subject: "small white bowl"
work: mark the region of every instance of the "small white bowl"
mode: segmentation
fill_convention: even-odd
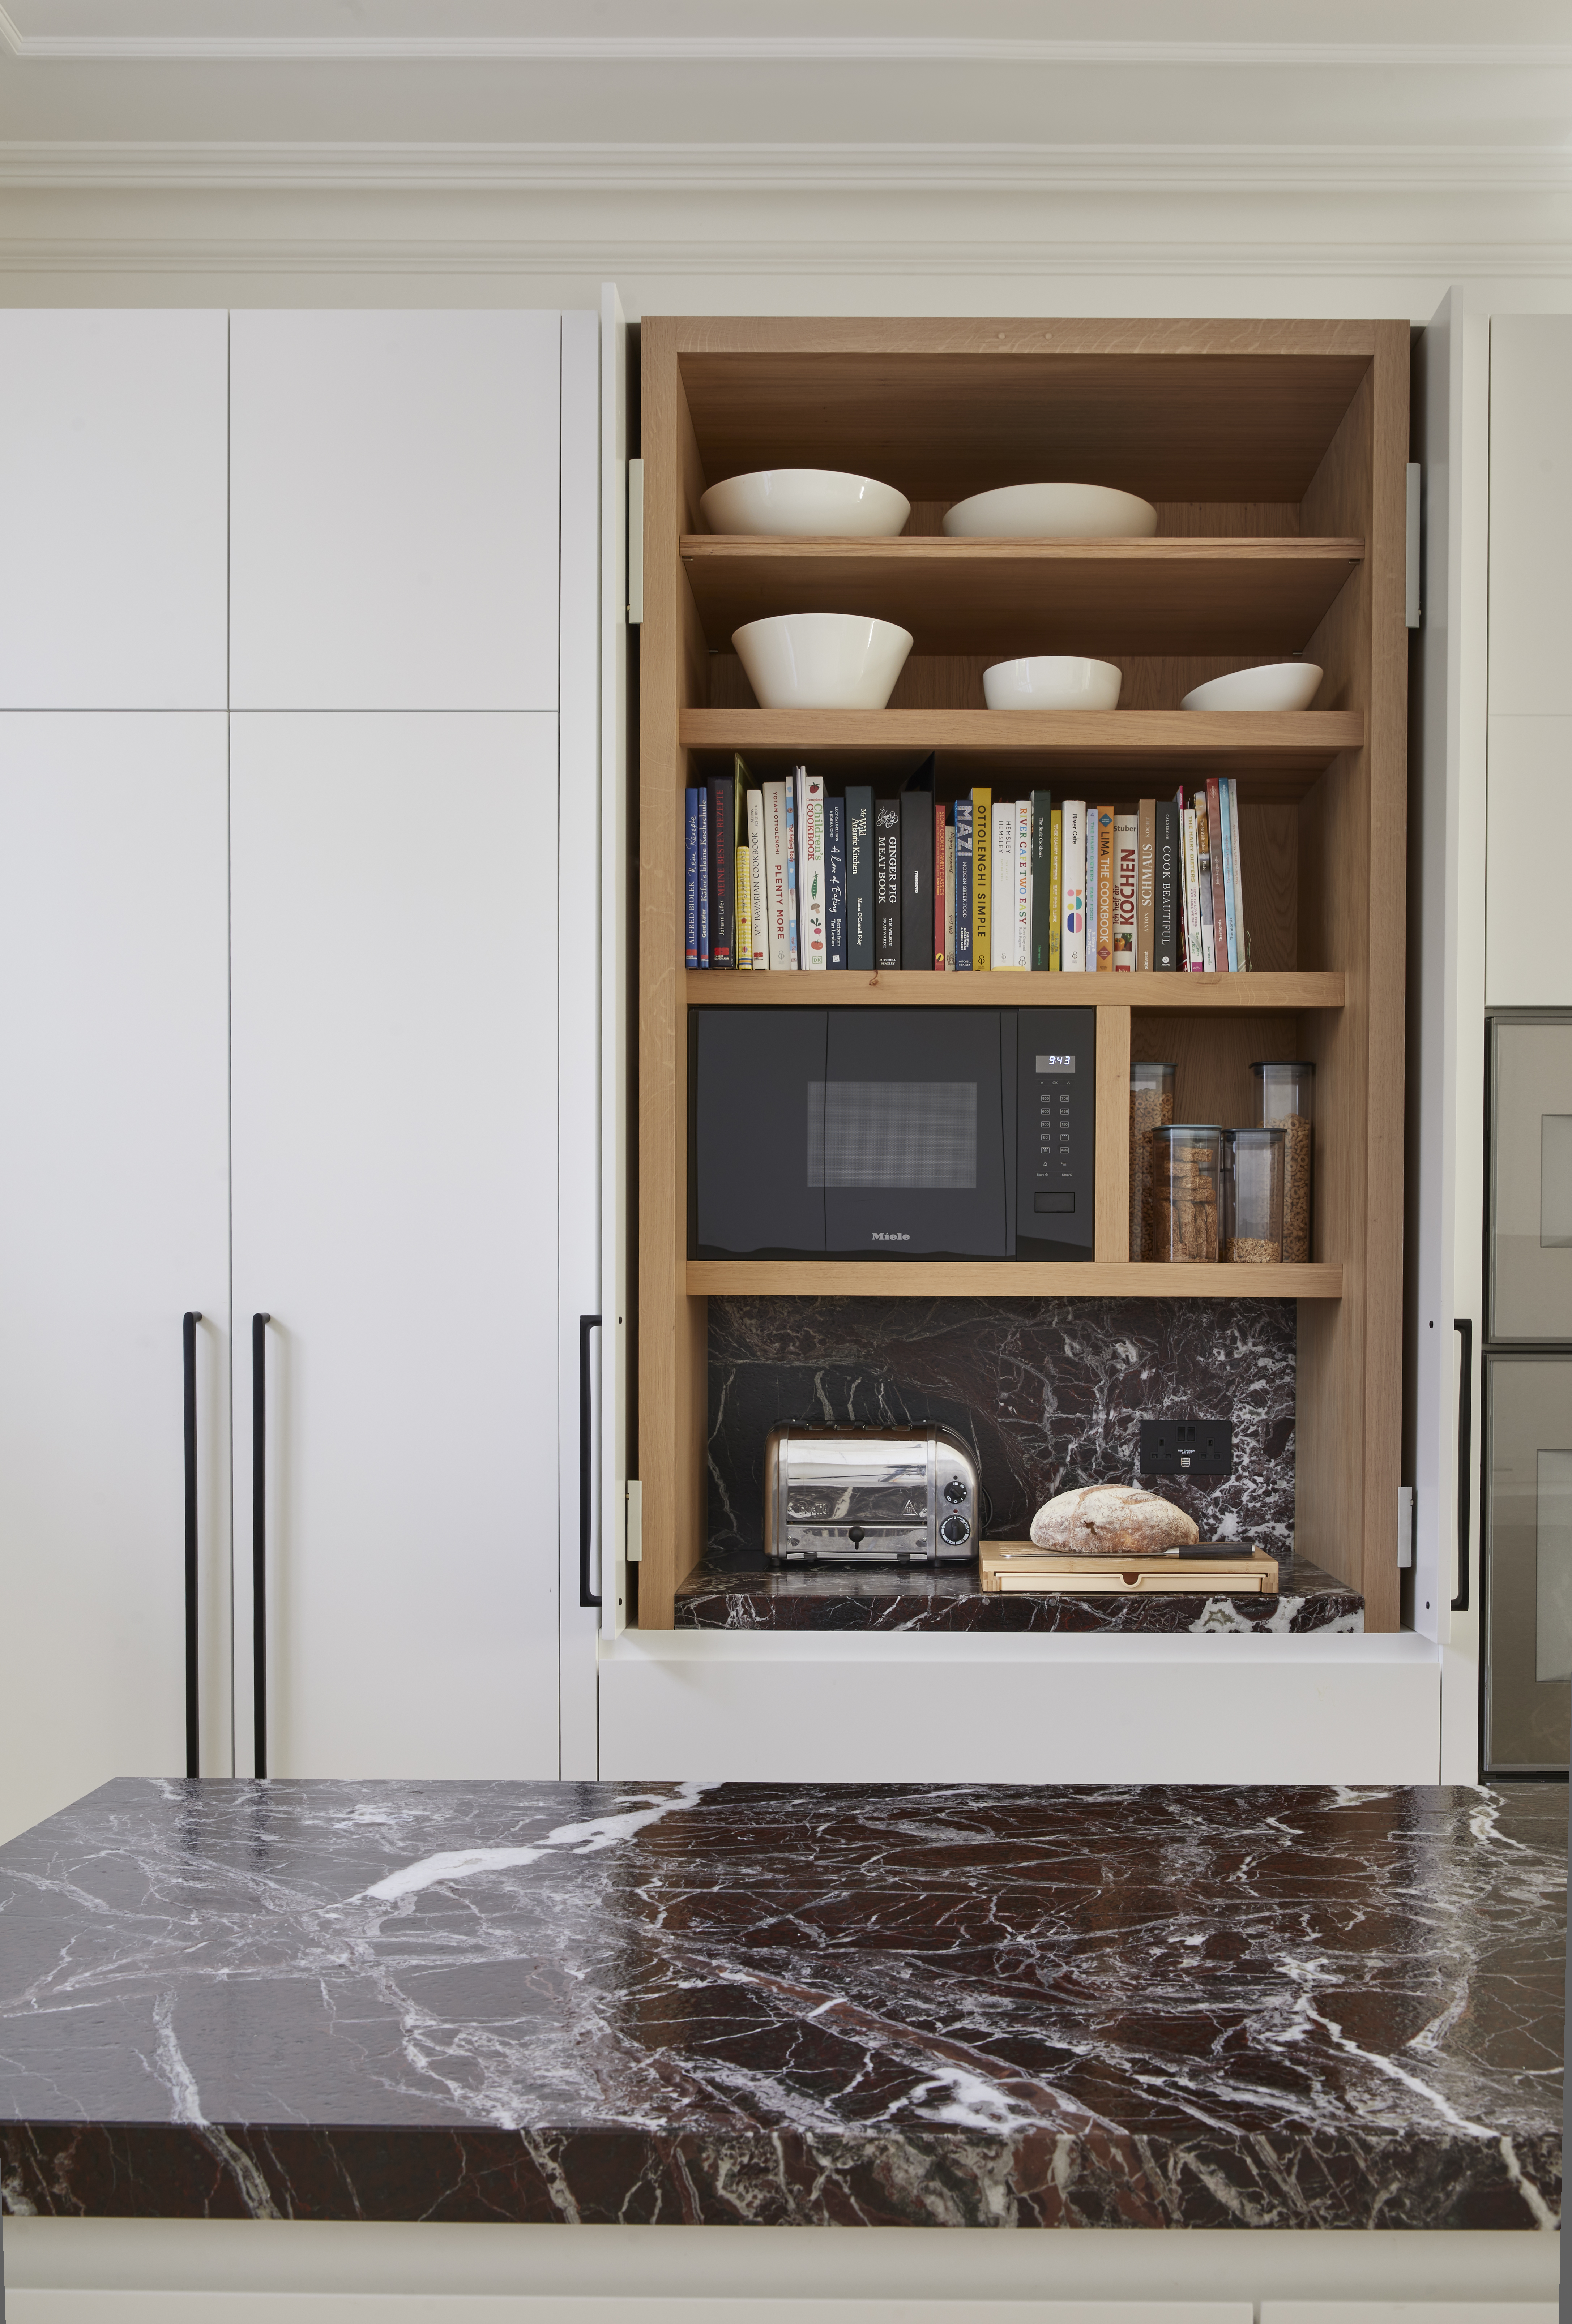
[[[771,709],[802,708],[883,710],[913,643],[912,634],[897,625],[867,616],[808,612],[764,618],[742,626],[731,639],[761,707]]]
[[[986,707],[992,711],[1072,709],[1110,711],[1117,707],[1123,676],[1118,666],[1104,661],[1072,656],[1039,656],[1004,661],[985,669],[983,681]]]
[[[1045,483],[997,489],[969,498],[950,508],[943,519],[943,533],[948,537],[1055,540],[1148,538],[1156,533],[1158,520],[1156,507],[1135,495],[1110,488],[1075,483]]]
[[[710,487],[701,497],[699,511],[712,532],[781,538],[802,537],[881,538],[899,536],[911,511],[909,500],[892,487],[865,476],[814,469],[778,469],[735,476]]]
[[[1308,709],[1324,677],[1322,668],[1302,661],[1291,661],[1257,667],[1223,676],[1192,689],[1179,705],[1182,710],[1209,712],[1295,712]]]

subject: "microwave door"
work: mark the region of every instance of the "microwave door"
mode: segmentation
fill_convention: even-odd
[[[695,1258],[822,1256],[826,1248],[826,1200],[821,1154],[822,1125],[813,1094],[826,1081],[826,1010],[787,1007],[726,1007],[698,1008],[690,1013],[689,1250]]]
[[[1493,1019],[1491,1033],[1490,1214],[1490,1338],[1496,1341],[1572,1342],[1572,1019]]]
[[[823,1120],[822,1167],[826,1247],[834,1256],[1009,1258],[1014,1250],[1006,1176],[1013,1176],[1014,1074],[1003,1072],[1001,1011],[967,1009],[837,1010],[829,1014],[824,1084],[818,1096]]]
[[[1572,1705],[1572,1355],[1487,1354],[1484,1359],[1485,1432],[1488,1489],[1485,1517],[1485,1702],[1484,1775],[1553,1773],[1567,1769]]]

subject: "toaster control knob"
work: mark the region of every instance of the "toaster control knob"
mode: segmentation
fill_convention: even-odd
[[[966,1518],[958,1514],[952,1514],[945,1518],[939,1528],[940,1537],[948,1545],[958,1546],[966,1543],[969,1537],[970,1528]]]
[[[948,1502],[957,1503],[965,1501],[967,1497],[967,1486],[961,1477],[951,1477],[944,1488],[944,1497]]]

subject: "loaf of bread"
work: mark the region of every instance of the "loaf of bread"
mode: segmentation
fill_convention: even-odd
[[[1153,1555],[1171,1547],[1193,1545],[1199,1538],[1198,1528],[1191,1517],[1160,1497],[1137,1488],[1100,1484],[1061,1493],[1039,1508],[1031,1524],[1031,1539],[1035,1545],[1064,1554],[1100,1555]]]

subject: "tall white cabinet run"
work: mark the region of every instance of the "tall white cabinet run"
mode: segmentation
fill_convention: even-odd
[[[0,325],[0,1037],[11,1130],[0,1151],[0,1834],[19,1829],[112,1774],[179,1774],[186,1765],[181,1314],[195,1310],[201,1771],[253,1773],[259,1739],[273,1775],[536,1776],[594,1774],[594,1615],[578,1608],[578,1327],[598,1305],[594,1202],[563,1201],[561,1147],[593,1188],[597,1175],[596,927],[559,912],[561,839],[595,850],[598,782],[596,318],[536,314],[12,315]],[[254,1444],[254,1316],[259,1315],[266,1427]],[[590,973],[560,976],[565,946]]]

